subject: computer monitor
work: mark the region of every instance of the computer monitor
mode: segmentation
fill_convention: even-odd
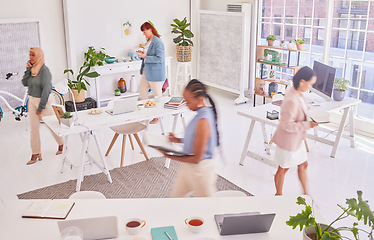
[[[316,73],[317,77],[316,83],[313,86],[313,87],[312,91],[323,98],[329,100],[331,100],[332,95],[335,76],[336,70],[335,68],[329,66],[317,61],[314,61],[313,69]]]

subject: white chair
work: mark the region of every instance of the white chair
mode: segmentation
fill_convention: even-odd
[[[132,150],[134,150],[134,146],[131,138],[131,134],[134,136],[140,148],[146,159],[147,160],[149,160],[145,150],[137,133],[138,133],[146,129],[146,125],[142,123],[138,122],[134,122],[136,123],[130,123],[112,127],[111,128],[115,133],[115,134],[111,142],[105,155],[106,156],[108,156],[115,142],[120,134],[123,135],[122,146],[121,158],[121,162],[120,166],[123,167],[124,159],[126,137],[128,134]],[[108,104],[108,108],[110,109],[114,102],[111,100]]]
[[[101,192],[93,191],[80,191],[72,194],[69,198],[70,199],[106,199],[106,198]]]
[[[221,191],[218,191],[213,194],[212,197],[245,197],[247,196],[244,192],[236,190],[225,190]]]

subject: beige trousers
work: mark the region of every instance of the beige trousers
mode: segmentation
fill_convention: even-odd
[[[152,89],[153,95],[161,97],[162,95],[162,91],[163,81],[157,82],[153,82],[147,81],[146,77],[145,76],[144,70],[143,69],[143,73],[140,79],[139,88],[139,95],[141,100],[148,99],[148,93],[149,89]]]
[[[213,159],[207,159],[201,160],[198,164],[186,163],[182,163],[175,181],[171,195],[171,197],[182,197],[186,196],[189,192],[193,191],[193,197],[209,197],[217,191],[216,184],[217,179],[217,175],[215,171],[215,165]]]
[[[54,112],[51,106],[51,96],[50,96],[45,108],[45,109],[42,110],[41,115],[36,115],[36,112],[39,105],[41,99],[35,97],[29,96],[28,109],[28,113],[30,124],[30,139],[32,154],[37,154],[41,153],[40,134],[40,121],[43,119],[41,118],[46,116],[53,115],[54,115]],[[50,129],[54,138],[57,142],[59,146],[63,144],[63,138],[59,137]]]

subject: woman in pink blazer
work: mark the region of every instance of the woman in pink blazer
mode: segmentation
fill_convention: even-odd
[[[287,92],[283,101],[282,106],[280,122],[272,140],[277,146],[275,153],[275,161],[278,166],[278,169],[274,178],[276,190],[276,195],[282,195],[283,184],[285,175],[290,167],[298,166],[298,175],[304,191],[304,194],[307,194],[307,180],[306,171],[308,164],[306,150],[302,143],[305,138],[306,132],[309,129],[318,125],[317,123],[307,120],[307,112],[308,108],[304,97],[302,93],[310,89],[316,81],[316,74],[310,67],[303,67],[293,76],[293,86]]]

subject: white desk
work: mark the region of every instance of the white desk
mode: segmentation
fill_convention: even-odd
[[[333,146],[332,151],[330,156],[334,159],[341,137],[345,137],[349,139],[351,143],[351,147],[354,147],[354,128],[353,107],[360,103],[361,100],[350,98],[346,98],[342,101],[333,101],[321,103],[320,106],[311,106],[310,111],[330,111],[344,109],[343,115],[340,122],[336,136],[334,141],[319,137],[315,131],[314,135],[307,133],[306,137],[314,140]],[[265,104],[257,107],[244,109],[237,111],[238,115],[251,119],[251,123],[244,146],[240,161],[240,165],[243,165],[245,157],[247,156],[263,162],[271,166],[277,167],[274,162],[270,159],[254,152],[248,149],[252,134],[253,134],[254,126],[256,122],[260,123],[262,128],[265,150],[268,155],[270,155],[270,149],[269,140],[266,131],[265,125],[277,127],[279,123],[279,120],[270,120],[266,118],[267,111],[275,110],[280,112],[280,107],[272,104]],[[343,135],[344,127],[347,120],[349,114],[349,119],[350,131],[349,135]],[[326,131],[321,123],[320,127],[316,127],[316,130]]]
[[[178,116],[184,113],[189,108],[185,107],[178,110],[167,109],[162,106],[171,98],[168,97],[163,97],[160,102],[156,102],[156,107],[150,108],[146,108],[132,112],[113,116],[105,112],[105,108],[103,108],[101,114],[93,115],[89,114],[89,110],[81,111],[78,112],[79,121],[83,124],[69,128],[58,123],[56,116],[52,116],[44,117],[43,120],[58,136],[64,137],[65,142],[62,157],[63,160],[61,170],[61,174],[63,171],[64,164],[67,159],[66,155],[68,142],[68,136],[74,134],[80,134],[82,139],[81,163],[79,177],[78,175],[77,182],[76,191],[80,190],[81,183],[84,177],[84,168],[86,156],[87,156],[90,162],[95,164],[102,172],[106,174],[109,182],[112,182],[100,144],[98,137],[96,134],[96,130],[109,127],[130,123],[142,121],[164,116],[173,115],[174,117],[172,132],[175,132],[176,125]],[[100,157],[102,166],[92,157],[88,153],[88,148],[89,142],[92,137],[94,138]],[[145,100],[139,102],[145,102]],[[184,120],[182,116],[183,124]]]
[[[158,199],[108,199],[92,200],[82,199],[73,201],[76,203],[66,220],[84,218],[88,218],[106,216],[117,216],[118,220],[118,229],[119,237],[116,239],[131,240],[137,236],[142,237],[147,240],[152,240],[150,229],[154,227],[169,226],[174,226],[179,240],[215,240],[219,239],[226,240],[236,240],[240,239],[259,240],[302,239],[302,233],[297,229],[293,230],[290,226],[286,225],[286,221],[289,220],[289,216],[298,214],[304,207],[296,204],[296,196],[279,197],[269,196],[264,197],[234,197],[212,198],[178,198],[174,199],[170,198]],[[21,215],[33,200],[17,200],[5,208],[0,217],[0,239],[31,239],[46,240],[59,239],[59,232],[57,224],[58,220],[42,219],[31,219],[21,218]],[[213,214],[251,212],[258,211],[262,213],[277,213],[269,232],[264,233],[230,236],[220,236],[218,232]],[[125,220],[134,217],[141,218],[145,220],[147,224],[140,234],[133,236],[129,236],[124,226]],[[199,233],[191,233],[185,224],[183,219],[193,216],[201,216],[205,221],[205,229]],[[310,198],[306,198],[310,203]]]

